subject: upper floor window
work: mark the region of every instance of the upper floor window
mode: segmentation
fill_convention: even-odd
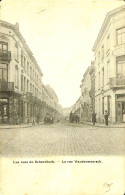
[[[23,67],[24,66],[23,59],[23,54],[21,54],[21,66]]]
[[[17,64],[15,67],[15,87],[19,88],[19,72]]]
[[[101,49],[101,57],[103,60],[104,56],[104,44]]]
[[[108,35],[107,38],[107,52],[110,48],[110,35]]]
[[[104,68],[102,68],[102,85],[104,88]]]
[[[24,56],[24,68],[26,71],[26,58]]]
[[[120,29],[119,28],[116,32],[117,38],[117,43],[118,45],[121,44],[125,43],[125,27],[124,27]]]
[[[98,52],[98,65],[100,62],[100,52]]]
[[[2,42],[0,42],[0,53],[7,53],[8,49],[8,43]]]
[[[15,46],[15,58],[18,62],[19,54],[18,49],[18,45],[16,43]]]
[[[117,75],[118,77],[123,76],[125,76],[125,61],[120,61],[118,62],[117,63]]]

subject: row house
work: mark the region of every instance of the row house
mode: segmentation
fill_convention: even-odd
[[[33,55],[26,42],[19,31],[19,24],[13,25],[4,21],[0,21],[0,123],[7,123],[12,124],[27,123],[32,122],[36,120],[38,114],[41,115],[42,101],[42,78],[43,74]]]
[[[72,113],[75,113],[81,120],[81,97],[79,97],[75,104],[72,106]]]
[[[91,120],[92,108],[92,104],[90,95],[91,87],[91,77],[89,73],[90,73],[91,67],[90,65],[85,72],[83,76],[82,83],[80,86],[81,90],[81,99],[80,97],[81,101],[81,122],[82,120],[89,121]]]
[[[46,85],[43,85],[43,94],[42,92],[43,96],[42,99],[43,104],[42,113],[42,119],[44,119],[45,115],[47,114],[45,113],[49,113],[53,116],[54,120],[57,120],[61,118],[62,116],[62,108],[58,101],[58,98],[56,94],[52,88],[48,85],[44,86]]]
[[[100,122],[104,122],[104,111],[107,110],[109,115],[109,119],[111,123],[118,123],[125,122],[125,6],[122,6],[118,8],[113,10],[107,14],[99,33],[93,47],[93,49],[95,56],[94,66],[95,76],[95,111],[97,115],[97,120]]]

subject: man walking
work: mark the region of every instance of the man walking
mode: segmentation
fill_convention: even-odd
[[[108,126],[108,113],[106,109],[105,111],[105,115],[104,113],[105,121],[105,125]]]
[[[96,116],[95,112],[93,112],[92,117],[92,121],[94,126],[96,122]]]

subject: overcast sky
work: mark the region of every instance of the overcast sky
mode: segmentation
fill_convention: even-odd
[[[63,107],[67,107],[72,105],[76,102],[80,95],[80,86],[83,75],[85,71],[90,64],[93,59],[93,55],[92,48],[105,17],[107,12],[124,4],[125,4],[124,0],[2,0],[0,12],[0,19],[15,24],[17,21],[19,24],[20,31],[34,55],[44,75],[43,78],[43,83],[48,84],[54,89],[59,99],[59,101]]]

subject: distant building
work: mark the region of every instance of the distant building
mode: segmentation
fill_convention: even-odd
[[[107,110],[109,115],[109,119],[111,123],[115,123],[116,122],[118,123],[125,122],[125,6],[122,6],[118,8],[111,11],[107,14],[100,31],[93,47],[93,51],[95,52],[95,60],[94,64],[95,70],[95,111],[97,115],[97,120],[100,122],[104,122],[104,111]]]
[[[89,72],[91,81],[91,88],[89,92],[89,95],[91,99],[92,112],[95,112],[95,72],[94,63],[92,60],[90,70]]]
[[[81,120],[81,98],[79,97],[75,104],[72,106],[72,113],[76,113],[77,115],[77,117],[78,115]]]
[[[90,121],[91,121],[92,108],[92,104],[90,95],[91,87],[91,77],[89,73],[91,69],[91,66],[89,66],[83,76],[82,83],[80,86],[81,90],[81,108],[82,106],[81,113],[81,120]]]
[[[51,114],[55,120],[59,120],[62,116],[62,108],[60,104],[59,103],[58,98],[54,90],[48,85],[44,86],[46,85],[43,85],[42,94],[43,105],[42,110],[42,115],[44,120],[44,115],[45,117],[46,113],[51,113]]]

